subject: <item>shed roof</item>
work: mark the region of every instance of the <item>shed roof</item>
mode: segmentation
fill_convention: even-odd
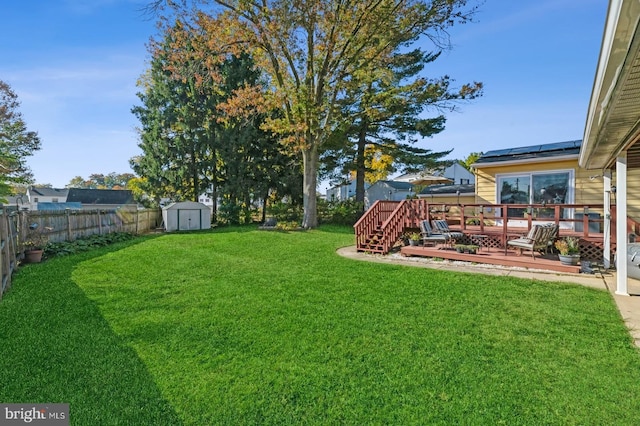
[[[488,151],[478,158],[472,166],[474,167],[517,162],[522,162],[545,161],[553,158],[578,157],[582,143],[582,140],[569,141],[503,149]]]
[[[209,207],[202,203],[190,201],[186,201],[182,202],[175,202],[163,207],[163,210],[188,210],[203,209],[209,210]]]

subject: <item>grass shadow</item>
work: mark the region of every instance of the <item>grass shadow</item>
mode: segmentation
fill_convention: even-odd
[[[78,264],[119,248],[138,244],[143,238],[71,256],[54,258],[45,263],[24,266],[15,274],[12,287],[0,304],[0,368],[3,372],[0,378],[0,401],[18,403],[69,403],[72,424],[97,424],[180,425],[182,420],[161,393],[148,369],[133,349],[125,344],[102,316],[96,303],[88,299],[80,288],[71,280],[72,273]]]

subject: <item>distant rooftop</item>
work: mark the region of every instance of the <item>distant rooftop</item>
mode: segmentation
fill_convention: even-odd
[[[63,197],[63,198],[67,196],[69,190],[66,188],[59,189],[61,188],[37,187],[30,187],[29,190],[31,194],[35,196],[52,197]]]
[[[386,184],[391,187],[398,190],[408,190],[412,189],[414,185],[412,184],[413,183],[390,180],[382,180],[375,183],[381,183]]]
[[[558,142],[554,143],[504,149],[488,151],[475,161],[474,167],[496,163],[528,160],[529,159],[542,159],[563,156],[578,156],[582,144],[582,140],[573,140],[575,141]]]
[[[89,204],[121,205],[130,204],[134,203],[132,192],[128,190],[90,189],[71,188],[68,193],[67,202],[79,202],[84,205]]]

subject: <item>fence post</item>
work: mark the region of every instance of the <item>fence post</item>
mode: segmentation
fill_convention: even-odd
[[[67,226],[67,241],[72,241],[74,240],[72,230],[71,221],[70,210],[68,207],[65,211]]]
[[[22,253],[23,251],[23,244],[26,238],[27,232],[28,210],[21,210],[19,213],[18,239],[19,240],[18,245],[18,251]]]

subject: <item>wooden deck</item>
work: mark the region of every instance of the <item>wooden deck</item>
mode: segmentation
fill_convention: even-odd
[[[543,255],[536,253],[535,258],[532,258],[530,252],[525,252],[521,255],[512,250],[508,250],[506,255],[504,249],[490,248],[484,248],[475,254],[459,253],[456,250],[441,246],[435,247],[411,246],[403,246],[400,252],[403,256],[418,256],[479,263],[518,267],[566,273],[580,273],[581,266],[572,266],[562,265],[556,254]]]

